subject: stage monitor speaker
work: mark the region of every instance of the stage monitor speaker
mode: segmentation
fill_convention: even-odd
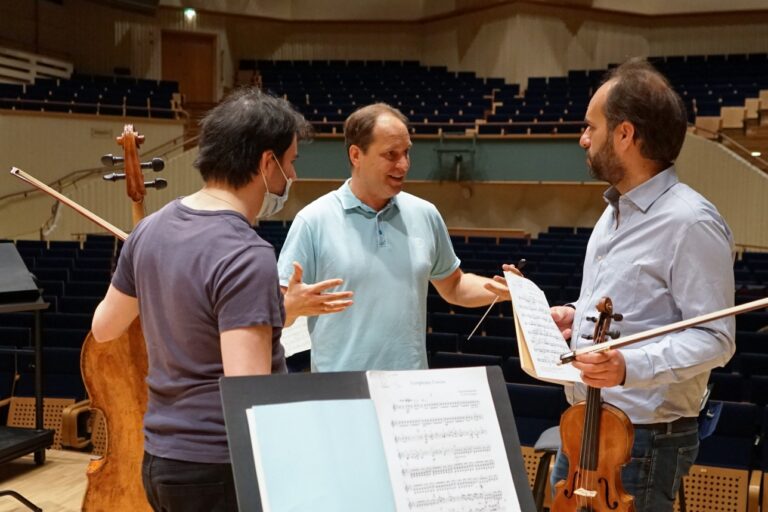
[[[33,275],[30,273],[13,243],[0,243],[0,304],[31,302],[36,301],[40,296],[40,291],[38,287],[35,283]]]

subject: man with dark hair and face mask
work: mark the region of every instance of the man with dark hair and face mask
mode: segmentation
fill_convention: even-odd
[[[99,342],[118,338],[139,314],[148,350],[148,408],[144,419],[145,451],[142,475],[147,498],[156,511],[221,511],[237,509],[218,381],[221,376],[286,373],[285,355],[279,341],[285,316],[273,247],[258,236],[251,226],[254,221],[274,213],[282,206],[295,173],[293,163],[298,155],[297,140],[308,133],[306,121],[284,100],[268,96],[253,88],[231,94],[202,119],[199,152],[195,163],[205,183],[196,193],[173,201],[138,224],[125,243],[112,282],[93,319],[92,333]]]

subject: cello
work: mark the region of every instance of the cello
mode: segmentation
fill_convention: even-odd
[[[562,450],[570,462],[567,479],[556,483],[556,491],[551,510],[555,512],[631,512],[635,510],[633,497],[624,491],[621,481],[621,468],[630,461],[634,435],[632,423],[620,409],[601,401],[600,389],[588,386],[586,400],[573,405],[561,415],[560,429]],[[599,317],[589,319],[596,322],[593,338],[596,343],[602,343],[608,335],[614,337],[609,331],[611,320],[621,321],[622,315],[614,313],[611,298],[603,297],[597,306]]]
[[[91,461],[87,470],[88,483],[83,502],[83,511],[127,510],[134,511],[150,511],[141,479],[141,467],[143,456],[143,417],[147,407],[148,394],[146,380],[148,370],[147,349],[138,316],[119,339],[99,344],[90,332],[83,345],[81,356],[81,371],[92,409],[102,412],[106,423],[107,449],[102,458]],[[133,227],[145,216],[143,201],[146,191],[137,150],[145,138],[135,132],[132,125],[127,124],[117,142],[123,149],[125,175],[114,173],[104,178],[110,180],[125,179],[127,193],[131,200]],[[156,180],[146,185],[162,189],[164,181]],[[101,160],[115,162],[121,159],[108,155]]]
[[[117,339],[102,343],[97,342],[90,332],[85,340],[81,352],[81,372],[92,410],[101,412],[106,425],[107,443],[105,456],[90,461],[87,471],[88,482],[82,505],[83,511],[143,511],[152,512],[141,481],[141,467],[143,456],[143,417],[147,407],[148,393],[146,382],[148,367],[146,346],[139,317],[135,319],[125,333]],[[126,179],[126,190],[132,202],[132,218],[134,226],[144,217],[143,200],[147,187],[164,188],[166,181],[159,179],[144,183],[141,167],[160,171],[164,165],[158,158],[147,164],[140,163],[137,150],[145,138],[135,132],[132,125],[125,125],[123,133],[116,141],[125,150],[123,159],[108,154],[101,161],[106,164],[124,161],[125,173],[112,173],[104,178],[111,181]],[[19,169],[13,168],[10,173],[31,184],[62,202],[124,241],[128,235],[116,227]]]

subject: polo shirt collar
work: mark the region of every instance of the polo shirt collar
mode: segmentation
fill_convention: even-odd
[[[384,212],[393,207],[398,208],[397,196],[391,198],[387,205],[378,212],[360,200],[352,191],[350,185],[351,177],[337,190],[337,196],[339,199],[344,210],[349,210],[360,209],[366,212],[375,214]]]

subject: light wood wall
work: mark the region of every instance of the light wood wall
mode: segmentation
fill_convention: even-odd
[[[734,234],[734,238],[737,244],[758,246],[768,249],[768,175],[750,164],[723,146],[695,135],[688,134],[677,164],[680,180],[687,183],[713,202],[729,225]]]
[[[571,69],[600,69],[631,56],[764,52],[768,51],[768,15],[694,16],[666,17],[657,23],[654,19],[606,13],[582,8],[552,7],[540,3],[510,2],[468,14],[427,22],[396,21],[377,23],[375,14],[360,20],[330,22],[284,21],[277,18],[295,15],[284,8],[266,8],[275,19],[201,12],[194,21],[187,21],[180,9],[162,7],[149,16],[116,9],[86,0],[68,0],[62,5],[39,1],[37,16],[31,2],[14,2],[12,7],[0,7],[0,43],[71,59],[80,72],[111,73],[115,66],[129,67],[134,75],[159,79],[162,73],[160,43],[162,30],[198,31],[217,35],[217,88],[222,94],[232,83],[239,58],[289,59],[413,59],[429,65],[443,65],[452,70],[476,71],[480,76],[494,76],[525,85],[529,76],[563,76]],[[375,2],[365,7],[387,19],[398,18],[385,8],[386,2]],[[331,10],[324,18],[345,19]],[[424,12],[430,11],[429,4],[420,5]],[[322,5],[332,6],[345,4],[337,2]]]

